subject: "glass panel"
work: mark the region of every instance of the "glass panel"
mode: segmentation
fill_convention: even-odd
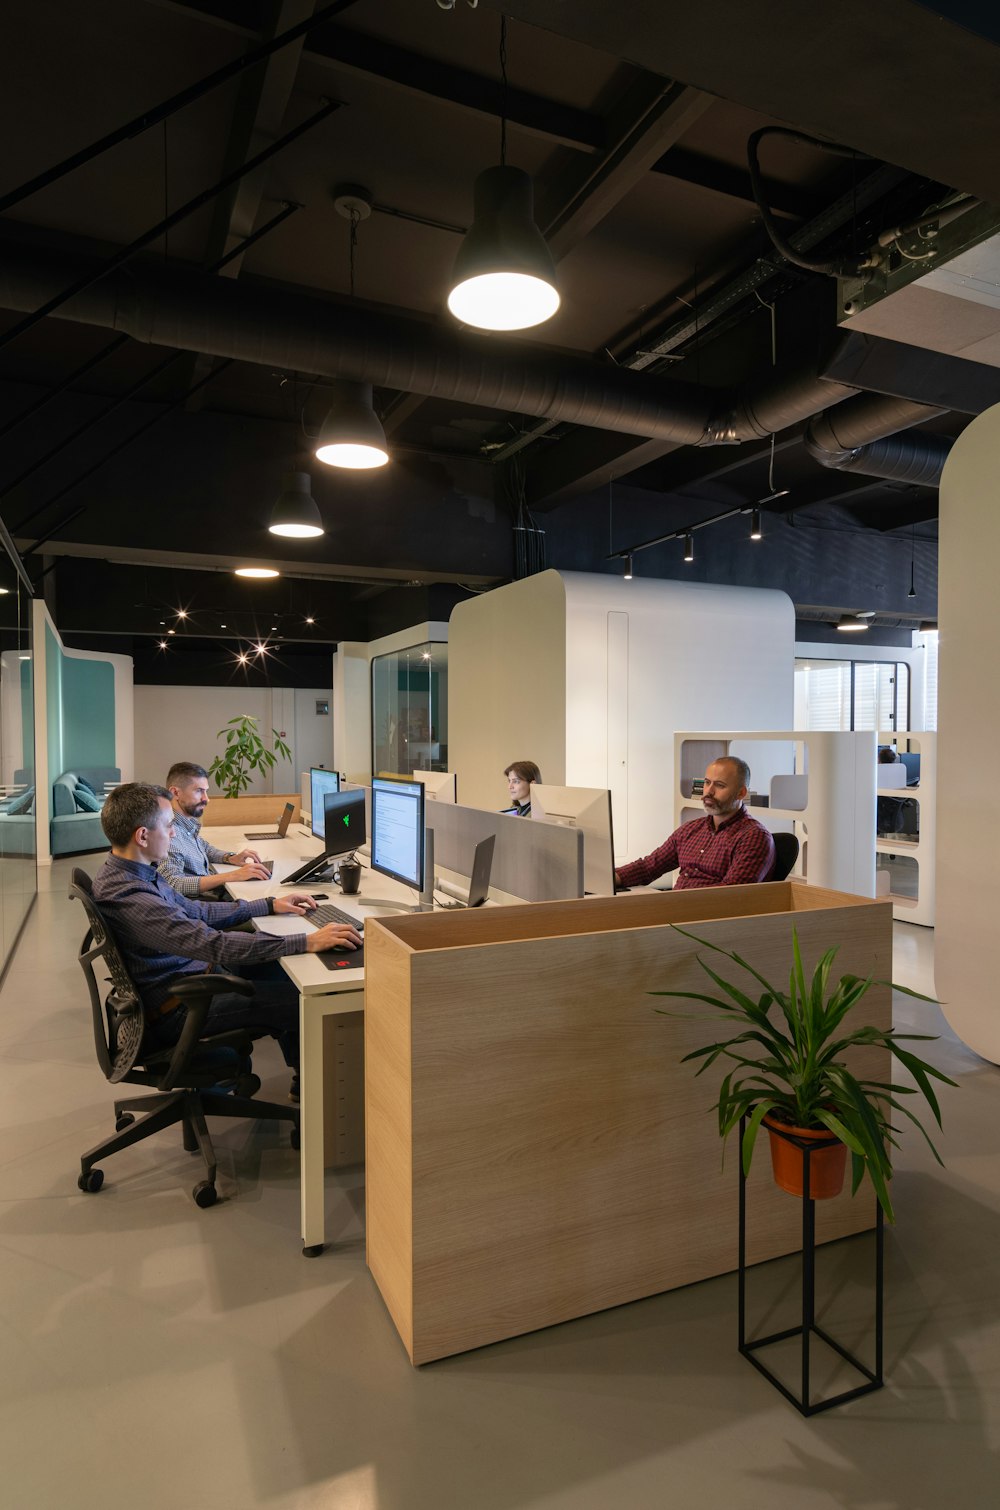
[[[31,600],[1,547],[0,552],[0,619],[0,970],[5,969],[36,890],[33,677],[31,635]]]
[[[795,665],[795,728],[809,730],[850,730],[850,662],[829,660],[815,661],[796,660]]]
[[[854,671],[854,688],[853,729],[858,730],[873,730],[878,727],[877,710],[877,667],[872,663],[855,662]]]
[[[447,692],[447,644],[427,642],[374,658],[372,665],[372,746],[374,774],[410,776],[414,770],[448,771]]]

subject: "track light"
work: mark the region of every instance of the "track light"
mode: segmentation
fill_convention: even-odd
[[[487,169],[476,178],[474,189],[474,219],[456,258],[447,305],[452,314],[465,324],[489,330],[514,330],[530,328],[550,319],[560,305],[552,256],[534,220],[532,180],[525,171],[505,165]]]
[[[236,568],[234,574],[240,577],[252,579],[270,579],[277,578],[280,574],[276,569],[265,567],[247,567]]]
[[[761,513],[759,508],[754,507],[751,511],[751,524],[749,537],[751,541],[758,541],[762,539],[761,518]]]
[[[694,561],[694,547],[693,534],[689,532],[685,534],[684,541],[684,561],[689,563]]]
[[[329,465],[350,469],[369,469],[385,465],[389,459],[385,432],[372,407],[372,384],[339,381],[334,384],[335,399],[322,426],[315,450],[317,459]]]
[[[283,476],[281,491],[273,507],[268,532],[287,538],[315,538],[325,533],[317,505],[311,495],[309,474],[302,472],[289,472]]]
[[[629,581],[633,580],[633,557],[630,552],[625,559],[624,580]]]

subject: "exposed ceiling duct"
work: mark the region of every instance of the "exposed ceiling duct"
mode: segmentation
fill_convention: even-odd
[[[948,438],[925,434],[909,435],[900,432],[947,411],[888,396],[864,394],[840,406],[832,413],[818,414],[808,425],[804,438],[806,448],[823,466],[885,479],[936,486],[953,442]]]
[[[319,299],[260,284],[254,286],[145,267],[104,278],[63,306],[59,317],[128,333],[136,341],[385,387],[685,445],[724,445],[767,436],[816,415],[805,436],[809,452],[823,465],[891,479],[936,483],[950,444],[935,437],[895,437],[897,431],[933,417],[942,410],[883,395],[858,395],[857,387],[819,377],[807,366],[779,370],[753,382],[721,404],[718,393],[521,341],[506,342],[439,326],[418,318]],[[79,262],[9,245],[0,250],[0,306],[21,311],[34,309],[86,271]],[[835,419],[822,412],[836,404]]]

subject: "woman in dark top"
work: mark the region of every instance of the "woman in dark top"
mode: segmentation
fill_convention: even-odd
[[[507,779],[509,791],[513,805],[500,811],[514,816],[529,817],[531,812],[530,795],[530,783],[541,783],[541,775],[538,765],[531,761],[515,761],[505,769],[504,774]]]

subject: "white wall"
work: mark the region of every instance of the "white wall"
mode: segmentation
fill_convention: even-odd
[[[230,719],[247,713],[257,718],[264,742],[270,744],[271,729],[278,729],[292,749],[292,761],[280,761],[268,778],[253,778],[249,793],[298,792],[301,764],[296,747],[296,733],[300,708],[314,708],[315,698],[330,698],[330,689],[252,689],[236,687],[192,687],[139,685],[135,689],[135,779],[162,783],[172,762],[186,759],[208,767],[225,746],[218,733]],[[321,721],[329,726],[330,718]]]
[[[459,603],[452,612],[449,637],[449,766],[457,775],[460,803],[495,811],[510,804],[503,768],[514,760],[534,760],[547,783],[563,785],[566,780],[566,615],[566,592],[563,578],[556,571],[548,571]]]
[[[978,1054],[1000,1065],[1000,1009],[992,941],[1000,910],[1000,878],[989,798],[976,810],[970,802],[969,749],[991,755],[1000,744],[1000,701],[993,693],[994,672],[986,619],[996,596],[996,565],[1000,551],[1000,512],[996,505],[997,456],[1000,452],[1000,406],[995,406],[974,419],[957,440],[944,467],[940,488],[939,543],[939,643],[937,865],[935,978],[944,1013],[955,1032]],[[982,790],[993,790],[988,777]]]
[[[646,852],[673,830],[673,739],[675,731],[692,728],[761,730],[791,727],[793,702],[794,610],[789,598],[780,592],[548,571],[483,595],[454,609],[449,644],[449,736],[461,801],[494,808],[504,805],[503,765],[516,758],[536,759],[546,782],[611,788],[617,853],[620,858]]]

